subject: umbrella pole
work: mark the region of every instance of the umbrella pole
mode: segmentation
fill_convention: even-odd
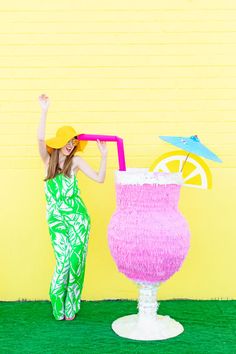
[[[182,172],[185,164],[190,154],[189,152],[188,155],[187,155],[182,167],[182,168],[180,172]]]

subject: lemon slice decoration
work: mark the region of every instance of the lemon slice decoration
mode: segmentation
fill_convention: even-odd
[[[183,186],[192,187],[202,189],[210,189],[212,186],[212,177],[211,172],[209,168],[202,158],[192,153],[188,155],[188,153],[182,150],[178,150],[176,151],[168,152],[158,157],[152,164],[149,169],[150,172],[156,171],[159,172],[165,172],[174,173],[178,172],[182,174],[183,181]]]

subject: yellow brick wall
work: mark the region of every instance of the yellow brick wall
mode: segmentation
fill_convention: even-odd
[[[11,0],[0,5],[0,120],[1,138],[0,147],[1,219],[1,285],[0,294],[1,300],[31,299],[48,299],[48,289],[55,263],[46,223],[43,184],[44,170],[38,153],[37,135],[40,113],[37,97],[42,93],[47,93],[51,100],[46,137],[51,137],[60,125],[70,124],[79,132],[118,135],[124,139],[127,167],[148,167],[157,156],[174,148],[158,139],[159,135],[198,135],[205,144],[223,159],[223,165],[208,161],[213,174],[213,189],[208,191],[185,188],[181,191],[180,209],[188,221],[191,229],[191,248],[181,270],[162,286],[159,293],[159,299],[174,298],[236,298],[235,263],[236,242],[234,218],[236,191],[236,1],[213,1],[155,0],[47,1]],[[92,216],[92,225],[83,294],[83,299],[126,298],[136,298],[137,292],[134,284],[118,272],[109,251],[107,241],[107,226],[115,207],[114,172],[118,165],[115,146],[109,144],[108,171],[104,185],[97,184],[79,173],[78,178],[82,196]],[[99,153],[94,143],[90,143],[83,156],[95,169],[99,167]]]

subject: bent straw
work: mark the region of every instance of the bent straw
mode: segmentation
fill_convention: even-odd
[[[115,142],[117,143],[117,147],[119,166],[119,170],[122,171],[126,171],[126,167],[124,150],[123,139],[119,138],[121,137],[107,135],[89,134],[81,134],[77,136],[78,140],[94,141],[98,140],[97,139],[101,141]]]

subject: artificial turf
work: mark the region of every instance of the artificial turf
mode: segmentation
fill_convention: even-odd
[[[112,321],[122,316],[137,313],[137,301],[107,300],[105,301],[82,301],[80,310],[73,321],[56,321],[52,314],[50,301],[32,301],[0,302],[0,353],[41,353],[56,354],[73,353],[80,354],[97,353],[101,354],[114,353],[124,353],[191,354],[205,354],[209,353],[230,354],[236,354],[236,300],[176,300],[160,301],[159,314],[168,315],[184,325],[184,332],[175,338],[159,341],[139,341],[127,339],[117,336],[111,328]]]

